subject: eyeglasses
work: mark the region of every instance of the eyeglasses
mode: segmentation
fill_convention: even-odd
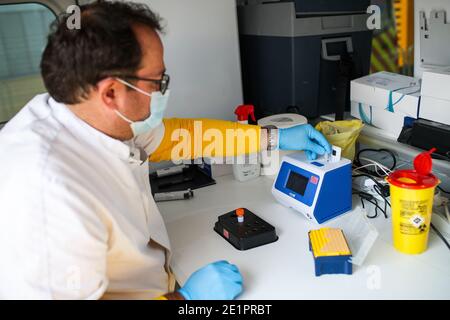
[[[159,86],[159,91],[164,95],[167,90],[169,86],[170,78],[170,76],[164,73],[161,79],[155,79],[143,78],[135,76],[122,76],[122,78],[127,79],[133,80],[148,81],[153,83]]]

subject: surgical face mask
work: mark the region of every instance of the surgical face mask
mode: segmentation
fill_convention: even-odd
[[[129,123],[133,133],[134,137],[138,136],[151,130],[155,128],[162,123],[164,113],[167,106],[170,90],[167,90],[164,95],[160,92],[154,92],[150,94],[135,86],[121,79],[117,78],[117,80],[129,87],[147,96],[151,97],[150,104],[150,116],[144,120],[138,121],[132,121],[127,118],[123,115],[117,110],[115,110],[116,114],[124,120]]]

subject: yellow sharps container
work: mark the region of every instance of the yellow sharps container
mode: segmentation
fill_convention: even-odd
[[[434,194],[435,187],[441,182],[431,172],[432,162],[430,154],[435,150],[434,149],[418,155],[414,161],[414,170],[398,170],[390,174],[387,179],[390,184],[390,188],[392,215],[393,241],[394,246],[398,251],[408,254],[418,254],[423,252],[427,249],[428,237],[431,219]]]

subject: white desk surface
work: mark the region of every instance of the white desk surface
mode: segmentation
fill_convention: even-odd
[[[271,194],[272,178],[262,177],[243,183],[234,180],[232,175],[216,178],[218,184],[193,191],[195,195],[193,199],[157,203],[166,224],[173,249],[173,269],[178,281],[183,284],[192,273],[202,266],[217,260],[227,260],[239,267],[244,279],[244,290],[239,299],[450,299],[450,252],[434,232],[430,231],[428,250],[421,255],[407,255],[397,252],[392,245],[391,234],[391,219],[385,219],[381,212],[376,219],[369,220],[379,231],[379,236],[364,263],[361,267],[353,266],[353,275],[329,275],[315,276],[313,258],[308,245],[308,231],[326,226],[339,227],[339,222],[345,215],[319,226],[306,220],[303,215],[277,203]],[[270,244],[244,251],[237,250],[213,230],[214,224],[219,216],[238,207],[245,207],[275,226],[279,240]],[[359,197],[353,198],[354,206],[359,204]]]

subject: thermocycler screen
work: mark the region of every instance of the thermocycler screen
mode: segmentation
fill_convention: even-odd
[[[286,187],[287,188],[303,196],[305,192],[309,179],[295,172],[291,171],[289,175]]]

